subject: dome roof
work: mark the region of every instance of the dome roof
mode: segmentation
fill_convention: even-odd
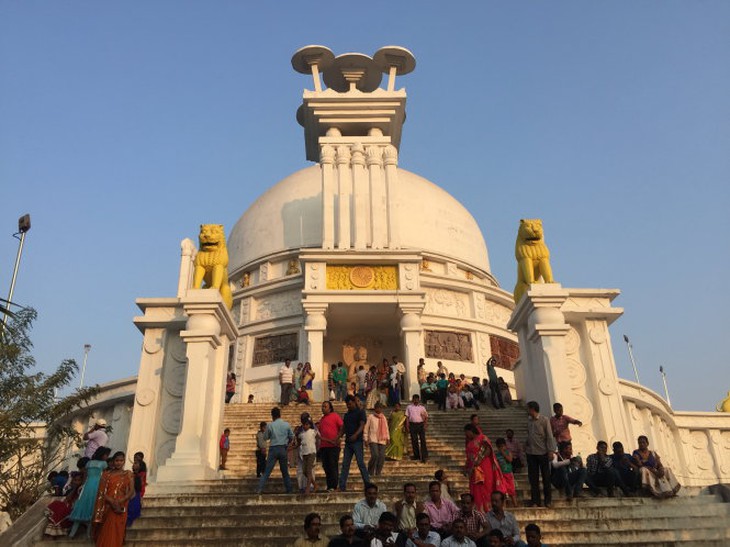
[[[229,270],[234,271],[259,259],[284,251],[306,247],[322,247],[322,220],[321,167],[317,164],[296,172],[277,183],[258,198],[235,224],[228,238]],[[454,258],[486,273],[490,271],[486,244],[477,223],[465,207],[444,190],[424,178],[398,167],[398,190],[395,197],[395,206],[399,221],[401,249],[419,251]]]

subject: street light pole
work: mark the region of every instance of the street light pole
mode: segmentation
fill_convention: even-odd
[[[88,355],[91,349],[91,344],[84,344],[84,356],[81,374],[80,381],[79,389],[83,388],[86,369]]]
[[[641,385],[639,379],[638,371],[635,360],[633,355],[632,346],[627,335],[622,335],[627,345],[630,358],[633,368],[635,376],[636,382],[637,384]]]
[[[663,366],[660,366],[659,368],[661,376],[662,376],[664,389],[665,393],[665,398],[667,402],[667,403],[671,408],[671,403],[668,391],[668,389],[665,370],[664,371]]]
[[[7,300],[8,312],[12,304],[12,299],[22,254],[26,233],[31,229],[30,214],[26,214],[18,219],[18,232],[12,235],[19,240],[19,245],[15,263],[11,280],[10,288]],[[2,325],[0,328],[0,335],[4,332],[9,315],[4,312],[2,319]]]

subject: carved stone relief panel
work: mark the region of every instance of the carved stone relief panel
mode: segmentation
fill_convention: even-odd
[[[468,295],[461,292],[437,288],[426,288],[426,305],[424,309],[424,313],[438,315],[460,317],[471,317],[468,300]]]
[[[486,302],[485,305],[484,317],[486,321],[493,325],[499,326],[505,328],[508,321],[511,315],[512,311],[506,307],[493,302]]]
[[[431,358],[473,362],[473,353],[471,335],[467,333],[448,331],[432,331],[424,330],[425,348],[425,354],[427,358]]]
[[[328,290],[398,290],[398,267],[394,265],[375,266],[363,265],[327,265],[326,270],[326,285]]]
[[[259,366],[282,362],[286,359],[296,360],[298,357],[299,333],[290,333],[256,338],[254,344],[252,366]]]
[[[265,320],[294,315],[300,315],[302,312],[301,297],[298,290],[292,290],[266,296],[259,299],[255,299],[256,315],[256,320]]]
[[[511,370],[514,365],[519,358],[520,354],[518,343],[502,337],[494,335],[489,335],[491,352],[491,356],[497,360],[496,366]]]

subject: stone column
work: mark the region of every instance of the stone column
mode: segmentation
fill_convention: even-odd
[[[401,317],[400,324],[403,341],[404,354],[402,359],[406,369],[404,382],[406,387],[405,395],[408,399],[414,394],[420,394],[420,387],[418,383],[417,372],[418,359],[422,356],[424,347],[422,337],[422,326],[421,315],[424,305],[420,304],[410,305],[400,304]]]
[[[228,341],[234,338],[235,329],[233,320],[218,291],[206,289],[192,289],[182,301],[183,308],[187,318],[186,330],[181,331],[180,335],[186,345],[187,368],[179,433],[176,439],[173,455],[157,470],[157,481],[206,480],[217,476],[218,458],[217,442],[220,433],[224,400],[226,361],[228,353]]]
[[[382,171],[382,148],[378,146],[369,146],[367,149],[367,161],[370,189],[370,220],[372,241],[371,246],[374,249],[382,249],[386,246],[387,236],[387,211],[385,197],[385,188]]]
[[[352,148],[353,203],[354,248],[357,250],[364,250],[370,242],[370,237],[368,232],[369,218],[370,214],[369,207],[368,184],[367,175],[365,171],[365,161],[364,148],[360,143],[356,143]]]
[[[322,172],[322,203],[323,207],[322,214],[323,230],[322,245],[323,249],[329,250],[334,249],[335,233],[335,212],[334,199],[336,183],[334,168],[335,156],[335,151],[333,147],[329,145],[325,145],[321,147],[320,156],[320,161]]]
[[[313,382],[313,397],[315,401],[323,401],[327,399],[326,386],[327,373],[324,369],[323,364],[323,341],[327,326],[327,320],[325,315],[328,305],[325,303],[306,303],[303,305],[306,316],[305,319],[304,328],[307,338],[307,356],[306,360],[312,364],[313,369],[320,371],[318,381]]]
[[[192,286],[194,269],[194,262],[197,251],[194,243],[191,239],[187,238],[182,240],[181,245],[181,261],[177,293],[177,297],[183,297]]]
[[[398,155],[397,149],[392,145],[387,145],[384,150],[384,156],[385,174],[387,190],[388,218],[388,247],[392,249],[400,249],[400,236],[398,212],[396,206],[398,195],[397,171]]]
[[[348,146],[344,145],[340,145],[337,149],[337,153],[336,158],[339,188],[338,189],[338,213],[337,248],[342,249],[349,249],[351,245],[351,201],[352,185],[350,163],[350,150]]]
[[[538,401],[542,414],[550,415],[552,403],[570,394],[569,380],[564,373],[563,366],[565,362],[565,338],[570,329],[560,309],[568,297],[568,291],[563,289],[558,283],[551,284],[533,284],[515,308],[506,328],[518,333],[521,356],[520,364],[515,371],[515,379],[518,391],[518,397],[526,402],[532,400]]]

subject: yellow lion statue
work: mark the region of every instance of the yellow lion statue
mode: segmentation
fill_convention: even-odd
[[[532,283],[539,282],[554,283],[551,267],[549,260],[550,254],[544,240],[542,223],[541,219],[521,219],[515,246],[515,256],[518,264],[517,281],[514,291],[514,299],[517,304]]]
[[[199,288],[202,282],[205,281],[205,288],[218,289],[228,309],[232,309],[232,298],[227,271],[229,260],[226,244],[223,225],[215,224],[200,225],[199,242],[199,251],[196,256],[195,262],[193,288]]]

